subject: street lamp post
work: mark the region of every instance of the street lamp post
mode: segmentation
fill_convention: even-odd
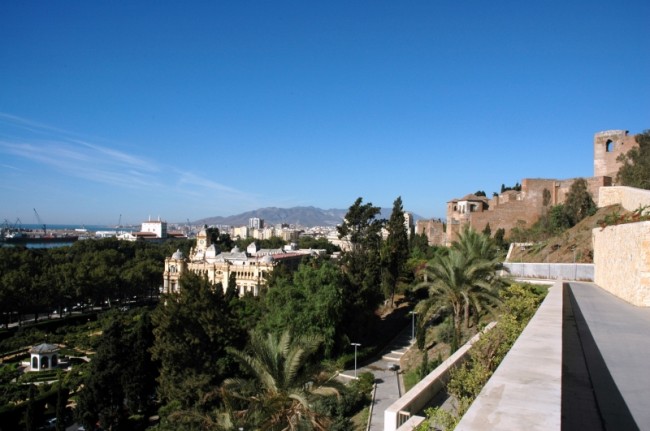
[[[357,377],[357,347],[361,346],[361,344],[357,343],[351,343],[352,346],[354,346],[354,374],[355,380]]]
[[[411,341],[413,342],[415,339],[415,315],[418,313],[414,311],[409,312],[412,316],[412,334]]]

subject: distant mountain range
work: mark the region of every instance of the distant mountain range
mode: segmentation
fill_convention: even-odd
[[[225,217],[220,216],[210,217],[194,221],[192,224],[199,225],[205,224],[210,225],[224,225],[237,226],[248,225],[249,219],[255,217],[263,219],[266,225],[274,225],[282,223],[304,226],[304,227],[325,226],[335,226],[341,223],[348,210],[346,209],[322,209],[310,206],[306,207],[278,208],[274,207],[263,208],[231,216]],[[392,211],[392,208],[382,208],[380,217],[388,219]],[[415,221],[422,218],[413,214]]]

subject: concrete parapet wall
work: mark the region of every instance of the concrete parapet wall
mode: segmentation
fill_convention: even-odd
[[[632,212],[640,207],[650,206],[650,190],[645,190],[631,187],[619,186],[613,187],[601,187],[599,193],[598,206],[602,207],[619,204],[625,209]]]
[[[461,364],[467,359],[468,353],[472,345],[479,339],[481,334],[487,332],[497,324],[493,321],[480,333],[476,335],[460,348],[452,355],[413,387],[405,394],[388,408],[384,413],[384,431],[391,431],[402,430],[401,426],[406,424],[409,419],[424,408],[448,382],[451,370]]]
[[[561,430],[562,360],[562,312],[563,300],[562,295],[563,283],[558,281],[552,286],[540,307],[502,362],[455,429],[464,431],[513,430]]]
[[[426,418],[419,416],[413,416],[406,422],[401,426],[399,427],[398,431],[411,431],[415,430],[419,426],[426,420]]]
[[[624,300],[638,306],[650,306],[650,221],[624,224],[593,229],[595,275],[594,282],[607,291]]]
[[[594,264],[553,263],[520,263],[508,262],[503,265],[509,270],[509,274],[514,277],[548,279],[554,279],[573,280],[590,281],[594,281]]]

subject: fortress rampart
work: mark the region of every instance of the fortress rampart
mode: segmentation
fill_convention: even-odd
[[[498,229],[504,229],[507,236],[514,227],[529,228],[544,214],[553,206],[564,203],[571,187],[577,178],[563,180],[551,179],[522,179],[521,191],[508,191],[492,198],[488,202],[487,208],[483,209],[479,206],[475,211],[463,213],[454,210],[452,205],[448,205],[448,243],[454,242],[463,225],[468,224],[478,231],[483,231],[489,223],[492,234]],[[588,189],[597,205],[598,203],[600,187],[611,185],[611,177],[592,177],[587,179]]]
[[[596,133],[594,137],[594,176],[610,176],[615,183],[617,173],[621,166],[617,159],[620,155],[626,153],[632,148],[638,145],[634,135],[629,135],[627,130],[611,130]]]
[[[424,234],[428,239],[428,244],[431,246],[435,246],[444,245],[446,237],[445,228],[443,221],[439,219],[431,219],[429,220],[417,220],[415,228],[415,234],[417,235]]]

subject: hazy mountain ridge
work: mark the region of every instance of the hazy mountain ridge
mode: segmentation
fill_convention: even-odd
[[[286,208],[268,207],[246,212],[239,214],[225,217],[221,216],[208,217],[194,221],[192,224],[199,225],[203,224],[212,225],[224,225],[237,226],[248,225],[249,218],[257,217],[263,219],[266,225],[272,225],[283,223],[304,226],[304,227],[323,226],[335,226],[341,223],[346,214],[349,209],[322,209],[311,206],[307,207],[298,207]],[[382,208],[380,217],[388,219],[392,211],[392,208]],[[414,214],[416,220],[421,218]]]

